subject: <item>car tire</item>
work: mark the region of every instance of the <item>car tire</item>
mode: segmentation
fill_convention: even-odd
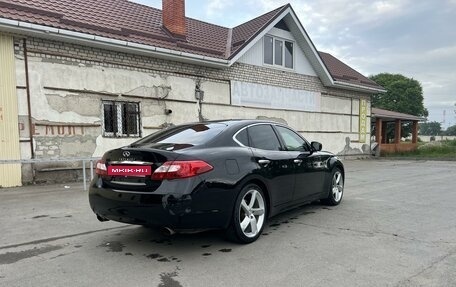
[[[338,205],[342,201],[344,189],[344,177],[342,172],[340,168],[336,167],[332,169],[331,176],[331,181],[329,186],[329,190],[328,197],[322,200],[323,203],[327,205],[334,206]]]
[[[236,242],[246,244],[256,241],[261,234],[263,230],[267,216],[267,208],[266,199],[264,195],[264,191],[256,184],[248,184],[243,187],[236,200],[232,216],[230,225],[227,231],[227,235],[230,240]]]

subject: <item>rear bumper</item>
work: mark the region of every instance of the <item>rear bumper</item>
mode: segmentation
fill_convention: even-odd
[[[89,188],[89,199],[90,205],[94,213],[104,218],[115,221],[131,224],[135,224],[162,227],[167,227],[175,229],[195,229],[218,228],[226,228],[230,221],[235,198],[235,191],[217,188],[209,188],[204,184],[200,184],[193,190],[187,193],[163,192],[167,188],[162,185],[159,193],[153,192],[149,193],[118,190],[102,187],[97,183],[98,179],[96,177]]]

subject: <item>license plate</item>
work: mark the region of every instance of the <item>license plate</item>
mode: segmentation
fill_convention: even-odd
[[[151,166],[125,166],[118,165],[114,166],[108,166],[108,175],[116,176],[144,176],[151,175],[152,171],[152,170]]]

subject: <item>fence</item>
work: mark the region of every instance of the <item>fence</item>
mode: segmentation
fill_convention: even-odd
[[[51,163],[68,162],[77,163],[81,162],[82,164],[81,168],[83,177],[83,185],[84,191],[87,191],[87,175],[86,171],[87,167],[86,164],[89,163],[90,175],[90,182],[94,177],[94,162],[98,161],[101,158],[60,158],[56,159],[38,159],[16,160],[0,160],[0,164],[33,164],[40,163],[44,164],[47,163]]]
[[[433,136],[427,136],[419,135],[420,140],[424,142],[430,142],[432,137],[434,141],[452,140],[456,140],[456,136],[439,136],[441,135]]]

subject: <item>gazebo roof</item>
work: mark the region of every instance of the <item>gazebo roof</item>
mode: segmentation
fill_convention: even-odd
[[[399,119],[399,120],[414,121],[421,121],[425,120],[425,118],[412,115],[382,109],[376,108],[372,108],[372,118],[379,118],[385,121],[393,121]]]

